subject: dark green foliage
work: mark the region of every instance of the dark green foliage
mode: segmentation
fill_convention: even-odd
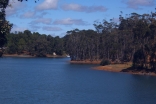
[[[108,65],[112,63],[107,59],[103,59],[100,64],[102,66]]]
[[[137,50],[134,55],[133,58],[133,67],[136,68],[142,69],[143,67],[143,63],[145,55],[144,54],[142,50],[140,49],[141,50]]]
[[[11,25],[5,18],[5,10],[8,5],[9,0],[0,0],[0,48],[2,49],[0,49],[3,54],[3,47],[6,42],[7,42],[6,35],[9,34],[10,31],[12,27],[12,23]]]
[[[54,51],[57,55],[63,55],[63,51],[65,51],[64,48],[64,44],[63,46],[64,42],[63,39],[57,36],[58,37],[53,37],[49,35],[48,36],[43,34],[42,35],[38,33],[34,32],[35,33],[32,33],[28,30],[23,31],[25,32],[20,32],[16,34],[12,33],[8,35],[7,34],[7,39],[8,41],[6,45],[7,49],[6,48],[5,53],[12,54],[28,54],[34,56],[40,57],[44,57],[48,54],[52,55]]]
[[[2,53],[4,52],[0,51],[0,57],[4,54]]]
[[[6,36],[7,35],[9,34],[13,25],[8,22],[10,21],[7,21],[5,17],[6,17],[5,10],[9,4],[9,0],[0,0],[0,49],[1,47],[0,52],[1,52],[0,57],[2,56],[4,49],[3,51],[4,45],[5,45],[7,41]],[[21,2],[24,0],[18,0],[16,1],[21,1]]]

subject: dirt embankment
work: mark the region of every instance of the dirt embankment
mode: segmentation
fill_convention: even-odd
[[[100,64],[101,60],[93,61],[87,60],[83,60],[85,61],[70,61],[71,64]]]
[[[122,72],[132,74],[143,75],[147,75],[156,76],[156,73],[154,72],[149,72],[145,70],[140,70],[140,71],[133,69],[132,69],[131,65],[132,67],[132,62],[126,62],[128,63],[118,64],[113,64],[102,66],[93,67],[92,69],[99,70],[109,71],[114,72]],[[86,60],[84,61],[70,61],[71,64],[100,64],[101,60],[95,61]]]
[[[126,69],[130,67],[131,65],[131,63],[128,63],[124,64],[113,64],[102,66],[95,67],[92,69],[101,70],[109,71],[116,72],[120,72],[124,69]]]
[[[154,72],[150,72],[146,70],[141,70],[139,71],[131,68],[132,64],[130,61],[129,63],[119,64],[114,64],[103,66],[94,67],[93,69],[100,70],[108,71],[115,72],[122,72],[132,74],[143,75],[147,75],[156,76],[156,73]]]

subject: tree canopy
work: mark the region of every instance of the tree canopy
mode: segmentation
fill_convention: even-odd
[[[54,52],[58,55],[63,55],[64,51],[65,51],[64,48],[64,43],[63,38],[58,37],[60,36],[53,37],[50,35],[40,34],[37,32],[31,33],[31,31],[27,30],[23,31],[25,32],[12,33],[8,35],[7,34],[7,39],[8,41],[6,45],[7,49],[6,48],[5,53],[10,54],[24,54],[40,57],[44,57],[48,54],[52,55]]]

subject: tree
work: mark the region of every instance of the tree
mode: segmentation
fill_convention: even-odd
[[[6,36],[9,32],[10,34],[11,29],[13,25],[8,22],[10,21],[7,21],[5,17],[6,17],[5,10],[7,6],[8,8],[9,4],[9,0],[0,0],[0,58],[2,56],[4,49],[3,51],[4,45],[7,41]],[[22,2],[24,0],[19,0],[17,0]],[[26,1],[28,0],[25,0]],[[35,1],[36,3],[36,0]]]
[[[0,12],[0,49],[1,47],[0,54],[0,58],[2,56],[3,52],[3,47],[6,42],[7,42],[6,35],[10,32],[12,25],[13,24],[8,23],[10,22],[6,20],[5,17],[5,10],[8,5],[9,1],[10,0],[0,0],[0,9],[1,7]]]

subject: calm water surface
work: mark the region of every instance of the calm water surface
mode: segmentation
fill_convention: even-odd
[[[0,58],[0,104],[155,104],[156,100],[156,77],[146,76],[133,75],[120,73],[114,73],[96,70],[92,70],[93,65],[85,65],[69,64],[67,61],[71,59],[67,58]]]

